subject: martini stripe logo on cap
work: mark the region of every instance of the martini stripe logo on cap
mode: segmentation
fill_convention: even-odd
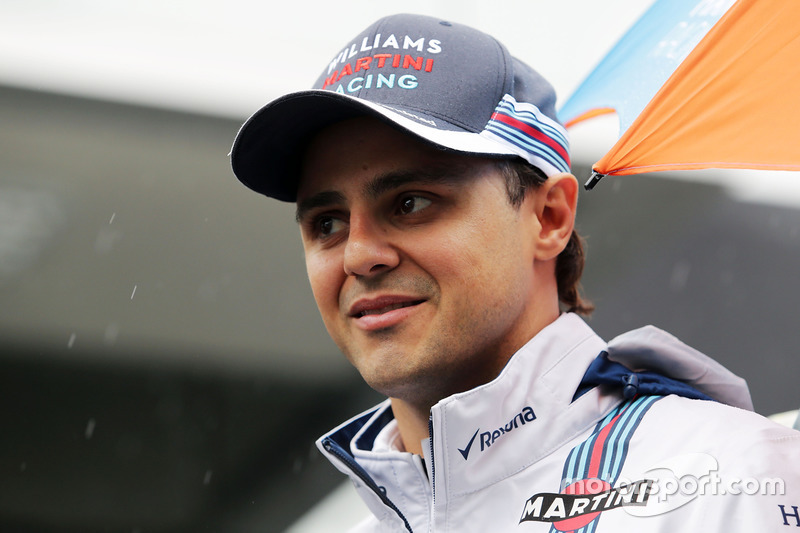
[[[551,169],[557,172],[570,172],[567,133],[561,125],[545,115],[533,104],[517,102],[513,97],[507,94],[501,100],[482,134],[509,147],[529,162],[537,166],[542,166],[545,171]]]

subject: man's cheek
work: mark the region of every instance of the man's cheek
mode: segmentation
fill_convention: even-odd
[[[319,306],[324,299],[326,294],[334,290],[334,282],[336,278],[336,263],[329,258],[321,257],[317,254],[306,254],[306,269],[311,289]]]

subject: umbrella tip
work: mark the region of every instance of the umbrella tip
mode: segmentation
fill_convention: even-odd
[[[593,170],[589,179],[584,185],[585,190],[592,190],[595,186],[605,175],[599,173]]]

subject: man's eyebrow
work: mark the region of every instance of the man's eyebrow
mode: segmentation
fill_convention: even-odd
[[[429,165],[423,168],[417,168],[392,171],[379,175],[370,180],[364,185],[363,192],[366,198],[373,200],[390,191],[401,188],[410,184],[457,184],[466,182],[474,173],[476,169],[473,164],[448,161],[447,163]],[[297,203],[296,220],[299,224],[306,217],[309,211],[323,207],[346,204],[346,199],[343,194],[337,191],[330,190],[319,192]]]
[[[345,198],[340,192],[334,191],[322,191],[297,202],[296,214],[295,219],[299,224],[305,218],[308,212],[314,209],[345,203]]]
[[[465,182],[472,173],[473,167],[468,164],[456,164],[449,162],[446,164],[434,165],[419,169],[413,169],[389,172],[378,176],[366,183],[364,187],[364,193],[366,197],[374,200],[387,192],[412,184],[456,184]]]

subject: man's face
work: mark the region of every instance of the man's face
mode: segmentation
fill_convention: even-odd
[[[298,195],[298,215],[311,287],[329,334],[371,387],[391,397],[431,404],[448,395],[493,380],[513,353],[558,314],[557,299],[537,302],[536,245],[541,226],[535,212],[535,192],[528,195],[520,208],[510,205],[504,180],[493,161],[438,151],[374,119],[358,118],[336,124],[319,133],[306,153]]]

